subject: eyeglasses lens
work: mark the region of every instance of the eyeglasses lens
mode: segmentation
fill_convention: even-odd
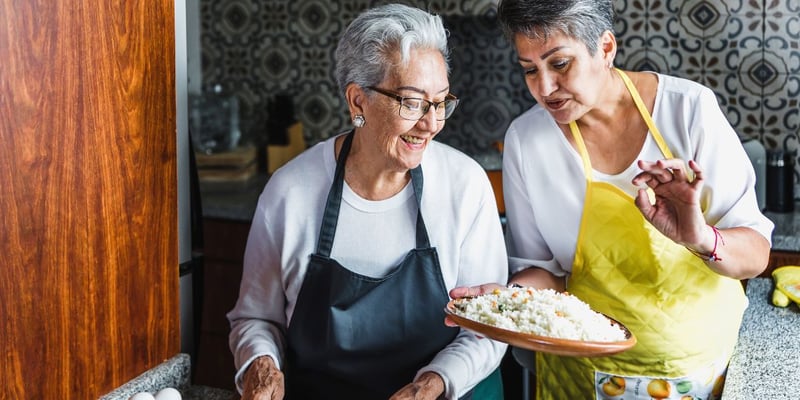
[[[400,116],[405,119],[412,120],[417,120],[423,117],[429,110],[432,106],[434,109],[435,118],[440,121],[449,118],[453,113],[458,103],[458,99],[448,99],[438,103],[433,103],[423,99],[409,98],[404,98],[400,105]]]

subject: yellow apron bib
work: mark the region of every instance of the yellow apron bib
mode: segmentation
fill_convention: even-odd
[[[676,398],[705,399],[719,397],[728,360],[733,351],[747,300],[740,281],[715,274],[697,257],[662,234],[647,221],[636,207],[632,197],[614,185],[593,181],[591,163],[577,124],[572,122],[570,128],[582,158],[587,182],[583,212],[572,272],[567,281],[567,290],[589,304],[595,309],[621,322],[636,335],[638,342],[632,349],[614,356],[590,358],[564,357],[541,353],[536,354],[537,399],[667,399]],[[622,71],[618,70],[665,158],[673,158],[632,83]]]

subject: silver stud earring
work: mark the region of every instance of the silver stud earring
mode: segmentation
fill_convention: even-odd
[[[354,126],[358,128],[360,128],[364,126],[366,122],[364,116],[359,114],[354,117],[353,117],[352,121]]]

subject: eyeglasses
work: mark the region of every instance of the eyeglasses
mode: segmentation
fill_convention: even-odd
[[[370,86],[369,89],[386,96],[394,99],[399,102],[399,114],[403,119],[416,121],[420,119],[428,112],[431,107],[434,109],[435,118],[440,121],[447,119],[452,115],[460,100],[453,95],[448,93],[444,101],[438,102],[433,102],[420,98],[404,97],[394,92]]]

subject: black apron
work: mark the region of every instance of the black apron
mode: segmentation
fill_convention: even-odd
[[[418,207],[416,226],[416,248],[410,251],[401,263],[385,277],[374,278],[354,273],[330,257],[341,203],[344,180],[344,168],[354,133],[350,132],[345,139],[338,158],[336,172],[327,200],[316,253],[312,255],[288,329],[288,347],[286,375],[286,399],[387,399],[399,389],[412,382],[417,371],[431,361],[435,355],[456,337],[458,329],[445,326],[443,309],[449,298],[441,273],[436,249],[431,247],[420,209],[423,181],[421,166],[411,170],[411,178]],[[366,245],[378,245],[365,238]]]

